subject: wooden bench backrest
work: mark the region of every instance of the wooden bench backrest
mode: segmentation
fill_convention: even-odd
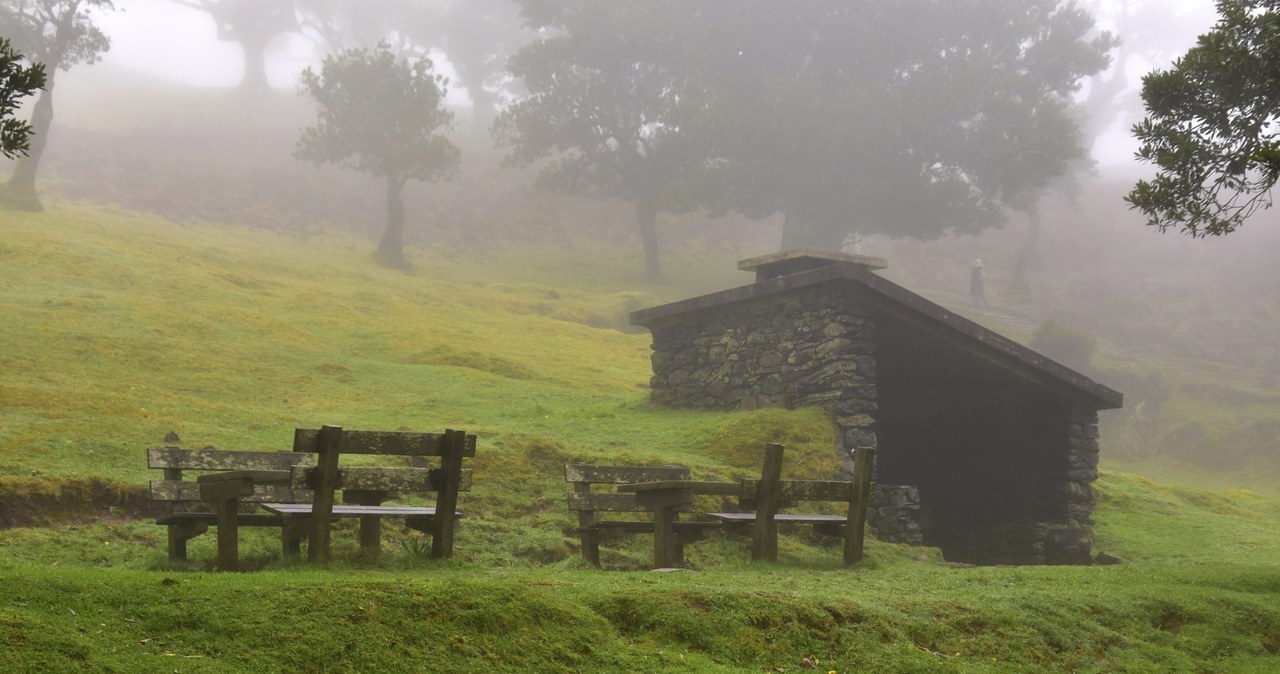
[[[315,466],[302,468],[294,472],[295,483],[310,487],[314,492],[310,528],[309,559],[316,562],[328,560],[330,525],[336,490],[343,490],[345,498],[358,503],[379,504],[386,492],[407,491],[434,491],[436,495],[432,557],[450,557],[453,547],[453,530],[459,491],[470,488],[470,473],[462,468],[463,458],[476,456],[476,437],[459,430],[447,430],[443,433],[349,430],[334,426],[325,426],[318,429],[301,428],[295,429],[294,452],[315,454]],[[439,457],[439,467],[431,469],[420,466],[394,467],[339,466],[340,458],[345,455],[427,457]]]
[[[438,492],[446,478],[444,471],[440,468],[365,466],[340,466],[336,473],[335,489],[357,491],[422,492]],[[292,468],[291,487],[296,490],[309,490],[316,479],[316,466],[300,465]],[[460,471],[459,491],[469,491],[472,485],[473,469],[465,468]]]
[[[756,521],[753,527],[753,559],[777,560],[777,530],[775,517],[779,509],[801,501],[839,501],[848,503],[846,518],[844,556],[846,565],[860,560],[863,552],[863,530],[870,489],[870,482],[874,459],[874,448],[859,448],[855,462],[855,477],[851,482],[782,480],[783,446],[769,442],[765,448],[761,480],[742,480],[742,501],[756,510]]]
[[[565,468],[565,480],[573,485],[574,491],[568,495],[569,510],[578,511],[582,525],[589,524],[594,512],[645,512],[647,508],[637,505],[635,493],[592,493],[592,485],[611,485],[669,480],[690,480],[690,469],[678,466],[603,466],[579,464],[567,464]]]
[[[210,472],[236,470],[264,470],[289,471],[314,464],[314,455],[282,451],[246,451],[165,447],[147,449],[148,468],[164,470],[164,480],[150,480],[150,495],[153,500],[177,503],[203,503],[197,482],[193,479],[184,479],[184,471]],[[282,485],[256,485],[254,495],[242,497],[244,501],[306,503],[311,501],[313,495],[309,490]]]
[[[363,454],[405,456],[426,456],[441,457],[446,447],[446,434],[414,432],[357,430],[343,429],[341,441],[340,454]],[[301,428],[295,430],[294,452],[314,452],[319,436],[319,429]],[[462,457],[474,457],[476,450],[476,435],[467,435],[465,445],[462,452]]]

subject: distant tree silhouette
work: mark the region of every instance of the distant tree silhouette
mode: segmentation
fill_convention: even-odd
[[[688,59],[681,54],[682,45],[697,44],[696,26],[687,20],[696,1],[610,3],[569,0],[525,0],[525,19],[544,36],[520,49],[509,61],[508,71],[522,82],[528,92],[504,110],[493,126],[498,145],[510,148],[509,164],[534,165],[547,158],[538,178],[539,187],[579,195],[619,198],[632,203],[644,253],[646,277],[652,282],[664,281],[659,255],[656,219],[658,212],[682,208],[676,197],[688,167],[699,163],[700,155],[690,142],[686,116],[694,114],[699,96],[686,72]]]
[[[460,160],[460,150],[438,131],[449,127],[453,115],[443,106],[448,80],[434,73],[431,59],[404,60],[398,57],[385,42],[374,49],[348,49],[325,59],[319,72],[309,68],[302,73],[302,91],[318,103],[319,123],[304,130],[294,155],[305,161],[357,170],[386,180],[387,223],[374,258],[385,266],[404,268],[410,266],[403,252],[405,211],[401,194],[407,180],[435,181],[455,178]]]
[[[1104,69],[1115,41],[1108,33],[1095,33],[1093,18],[1073,2],[1058,0],[922,0],[918,2],[821,0],[799,3],[780,0],[734,0],[701,13],[710,62],[697,71],[714,98],[714,151],[724,177],[723,208],[759,218],[781,213],[784,218],[782,247],[839,249],[848,237],[869,234],[921,238],[973,233],[1003,224],[1006,208],[1029,210],[1046,186],[1087,154],[1072,100],[1085,78]]]
[[[31,122],[31,140],[27,155],[19,158],[9,179],[7,199],[12,207],[36,211],[43,209],[35,185],[39,163],[46,147],[53,118],[53,94],[55,73],[82,63],[94,63],[111,47],[108,37],[91,22],[92,11],[114,10],[112,0],[0,0],[0,33],[11,38],[14,47],[44,67],[45,85],[34,106]]]
[[[240,88],[253,92],[266,91],[269,87],[266,71],[266,54],[273,41],[282,35],[296,31],[300,26],[294,0],[171,0],[177,4],[204,12],[216,22],[218,39],[237,43],[241,47],[244,58],[244,68]]]

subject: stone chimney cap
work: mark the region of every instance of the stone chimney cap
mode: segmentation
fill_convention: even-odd
[[[738,270],[755,271],[757,283],[834,264],[851,264],[863,267],[870,271],[875,271],[887,268],[888,264],[885,258],[810,249],[796,249],[738,261]]]

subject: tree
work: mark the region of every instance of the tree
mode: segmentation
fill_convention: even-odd
[[[13,49],[8,39],[0,37],[0,154],[9,159],[27,155],[32,128],[29,123],[12,117],[18,107],[20,100],[43,88],[45,84],[44,66],[40,64],[23,65],[24,57]]]
[[[717,99],[715,152],[725,184],[719,207],[759,218],[781,213],[784,217],[782,248],[809,247],[839,249],[848,237],[866,233],[931,238],[948,233],[967,234],[1003,224],[1005,207],[1028,210],[1041,190],[1086,153],[1071,102],[1083,79],[1103,69],[1115,41],[1108,33],[1094,33],[1092,17],[1068,0],[868,0],[857,4],[842,0],[737,0],[704,14],[706,39],[714,56],[707,84]]]
[[[434,73],[431,59],[404,60],[397,57],[385,42],[374,49],[350,49],[325,58],[319,73],[308,67],[302,74],[302,91],[317,102],[320,123],[303,131],[294,155],[313,164],[334,164],[385,179],[388,220],[374,259],[385,266],[406,268],[410,266],[403,252],[405,211],[401,195],[405,183],[410,179],[434,182],[455,177],[460,159],[460,150],[436,130],[448,128],[453,115],[443,107],[448,80]]]
[[[663,280],[658,250],[656,218],[659,211],[677,208],[673,195],[683,169],[696,159],[683,139],[686,135],[683,124],[696,98],[679,55],[682,45],[697,43],[693,25],[686,20],[693,2],[650,2],[604,3],[587,0],[525,0],[525,20],[545,37],[520,49],[509,61],[508,72],[521,80],[529,93],[508,106],[493,125],[497,144],[511,149],[507,162],[514,165],[531,165],[548,158],[538,177],[539,187],[579,195],[618,198],[632,202],[644,252],[646,277],[655,283]]]
[[[215,22],[219,39],[237,43],[241,47],[244,58],[244,71],[240,87],[245,91],[260,92],[270,88],[266,73],[266,54],[272,42],[280,36],[297,30],[299,26],[294,0],[171,0],[176,3],[208,14]]]
[[[32,138],[27,155],[18,159],[8,183],[10,204],[21,209],[38,211],[43,208],[34,186],[40,160],[46,147],[53,116],[54,77],[58,70],[66,70],[80,63],[94,64],[110,47],[110,40],[92,23],[91,14],[94,10],[114,10],[112,0],[0,0],[0,34],[8,35],[18,49],[44,68],[45,86],[34,107],[31,120]]]
[[[465,88],[473,103],[473,113],[470,128],[486,136],[501,99],[507,57],[527,39],[516,3],[509,0],[381,0],[374,4],[361,0],[297,0],[305,31],[331,50],[372,45],[386,39],[400,55],[428,56],[433,52],[443,53],[456,73],[453,83]]]
[[[1149,115],[1132,128],[1141,145],[1136,158],[1158,168],[1154,180],[1140,180],[1125,199],[1162,232],[1176,225],[1193,237],[1225,235],[1237,229],[1252,213],[1271,206],[1271,191],[1280,176],[1280,15],[1280,0],[1217,0],[1219,19],[1213,30],[1199,37],[1195,45],[1168,70],[1157,70],[1144,77],[1142,95]]]

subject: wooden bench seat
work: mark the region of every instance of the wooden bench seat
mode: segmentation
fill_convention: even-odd
[[[583,559],[595,566],[600,566],[600,545],[622,535],[655,534],[654,519],[601,519],[603,513],[615,518],[624,513],[652,513],[651,509],[637,501],[637,494],[616,491],[617,486],[626,484],[672,480],[689,480],[689,469],[678,466],[604,466],[581,464],[565,465],[565,480],[573,485],[573,491],[568,494],[568,508],[577,514],[579,525],[570,532],[579,535]],[[714,521],[676,521],[671,524],[675,537],[673,556],[677,562],[682,561],[684,543],[706,537],[708,531],[720,525]],[[684,512],[692,511],[691,507],[678,508]],[[601,492],[598,488],[613,489]]]
[[[156,519],[156,524],[167,527],[168,558],[174,562],[186,561],[188,554],[187,541],[208,531],[211,526],[218,527],[220,514],[213,503],[202,495],[199,479],[187,479],[194,471],[202,476],[248,471],[289,476],[295,467],[312,465],[313,456],[286,451],[249,451],[165,447],[147,449],[148,468],[163,470],[163,479],[149,481],[149,492],[152,500],[166,503],[170,512]],[[229,518],[230,526],[283,526],[282,516],[252,512],[260,502],[310,503],[312,491],[292,489],[287,478],[275,483],[262,482],[254,485],[251,493],[238,495],[236,499],[237,507],[221,514],[222,519]],[[224,539],[230,534],[223,532]]]
[[[865,516],[870,490],[870,479],[874,450],[869,448],[858,450],[853,481],[782,480],[783,446],[771,443],[765,449],[761,480],[742,480],[739,501],[743,512],[713,512],[706,515],[727,524],[729,530],[750,528],[753,560],[777,561],[778,523],[811,525],[820,534],[844,537],[844,563],[851,564],[862,558]],[[828,514],[781,513],[780,509],[796,507],[806,501],[830,501],[848,503],[846,515]]]
[[[331,520],[342,517],[360,518],[360,544],[365,553],[376,553],[380,548],[382,519],[389,517],[404,518],[406,526],[432,536],[431,558],[447,558],[452,555],[455,524],[461,513],[456,509],[459,493],[470,489],[472,470],[463,466],[464,458],[475,457],[476,437],[459,430],[446,430],[443,434],[394,431],[347,430],[334,426],[295,430],[294,451],[315,454],[314,466],[301,466],[292,471],[291,485],[312,488],[315,495],[311,504],[288,503],[274,504],[270,510],[285,519],[286,537],[308,538],[308,559],[322,562],[328,559]],[[421,465],[398,466],[340,465],[340,456],[360,457],[368,461],[383,461],[392,456],[418,465],[437,459],[435,468]],[[383,503],[396,496],[435,493],[435,506],[414,506]],[[343,504],[334,503],[337,490],[342,492]]]
[[[187,559],[187,541],[215,526],[218,533],[218,569],[233,570],[238,566],[237,531],[240,526],[279,526],[285,556],[299,555],[303,539],[308,541],[308,558],[321,561],[328,558],[330,521],[335,518],[359,517],[361,549],[376,553],[380,547],[380,522],[386,518],[403,518],[407,527],[432,535],[431,557],[449,557],[452,551],[458,492],[470,490],[471,470],[462,467],[463,459],[475,454],[475,436],[451,429],[441,433],[344,430],[335,426],[318,429],[296,429],[292,453],[170,448],[148,449],[148,467],[164,470],[164,479],[151,481],[151,499],[170,503],[170,512],[156,520],[167,528],[170,560],[179,561]],[[389,456],[409,466],[339,465],[339,455],[362,455],[366,464]],[[435,506],[383,503],[406,494],[435,495]],[[200,471],[195,480],[183,479],[187,471]],[[260,505],[270,505],[266,512],[253,512]],[[433,457],[439,461],[435,468],[426,465]],[[337,491],[341,491],[343,503],[335,503]]]

